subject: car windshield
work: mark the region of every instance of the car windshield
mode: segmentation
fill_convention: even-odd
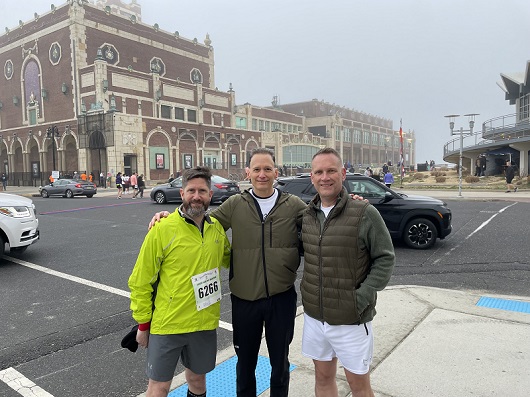
[[[174,187],[182,187],[182,176],[181,176],[171,181],[170,185]]]
[[[349,190],[352,194],[356,194],[361,195],[366,198],[375,198],[379,197],[381,198],[385,196],[386,190],[380,185],[372,181],[368,180],[348,180],[346,181],[349,186]]]
[[[213,175],[211,180],[212,180],[213,183],[218,183],[231,182],[230,180],[220,176],[214,175]]]

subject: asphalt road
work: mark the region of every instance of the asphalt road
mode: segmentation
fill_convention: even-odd
[[[120,348],[119,341],[133,324],[129,311],[127,280],[146,232],[146,227],[153,213],[165,209],[172,211],[176,205],[156,205],[147,199],[135,200],[101,196],[89,199],[82,197],[71,199],[54,198],[50,199],[34,198],[40,222],[41,240],[21,255],[4,257],[0,265],[0,291],[2,324],[0,328],[0,369],[13,368],[41,388],[55,397],[78,396],[135,396],[145,391],[147,381],[144,373],[145,351],[140,350],[135,354]],[[390,284],[424,285],[454,289],[479,290],[484,292],[530,296],[530,269],[527,250],[528,242],[527,226],[530,222],[530,203],[498,201],[447,201],[453,212],[453,233],[429,251],[414,251],[396,241],[396,268]],[[222,321],[231,323],[227,276],[225,271],[222,275],[223,286]],[[231,345],[231,331],[219,328],[219,350]],[[2,382],[0,376],[0,396],[13,397],[20,395]]]

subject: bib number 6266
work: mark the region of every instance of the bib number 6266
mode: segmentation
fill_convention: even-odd
[[[199,288],[198,292],[199,296],[199,298],[203,298],[213,294],[213,293],[218,291],[218,285],[217,281],[213,281],[213,282],[209,284]]]
[[[195,297],[197,310],[201,310],[221,300],[220,278],[218,269],[215,268],[200,274],[192,276],[191,279],[193,286]]]

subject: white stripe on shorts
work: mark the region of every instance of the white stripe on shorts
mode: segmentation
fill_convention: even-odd
[[[345,369],[352,373],[360,375],[366,374],[369,370],[372,361],[374,341],[371,322],[359,325],[330,325],[327,323],[316,320],[304,313],[304,323],[302,343],[302,353],[306,356],[318,361],[331,361],[334,357],[338,358]]]

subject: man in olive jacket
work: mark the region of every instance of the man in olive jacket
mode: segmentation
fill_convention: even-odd
[[[304,251],[304,272],[301,287],[301,291],[304,308],[304,329],[302,350],[303,354],[313,359],[315,367],[315,393],[317,397],[337,396],[337,387],[335,379],[338,357],[343,365],[348,383],[354,396],[374,396],[370,384],[369,371],[373,349],[373,338],[371,322],[374,316],[377,293],[385,288],[391,276],[395,259],[393,245],[388,231],[378,211],[367,202],[351,199],[342,184],[346,176],[342,161],[337,151],[331,148],[323,148],[313,156],[311,180],[318,193],[309,205],[303,217],[302,236]]]
[[[289,378],[289,362],[288,358],[289,346],[293,338],[297,298],[294,285],[300,261],[298,230],[306,205],[300,198],[274,189],[273,184],[278,175],[272,151],[265,148],[258,148],[252,152],[247,173],[253,188],[231,197],[211,214],[225,229],[232,228],[232,257],[229,280],[232,304],[233,341],[238,359],[236,370],[237,378],[237,397],[256,397],[255,370],[264,326],[271,367],[270,397],[288,396]]]

